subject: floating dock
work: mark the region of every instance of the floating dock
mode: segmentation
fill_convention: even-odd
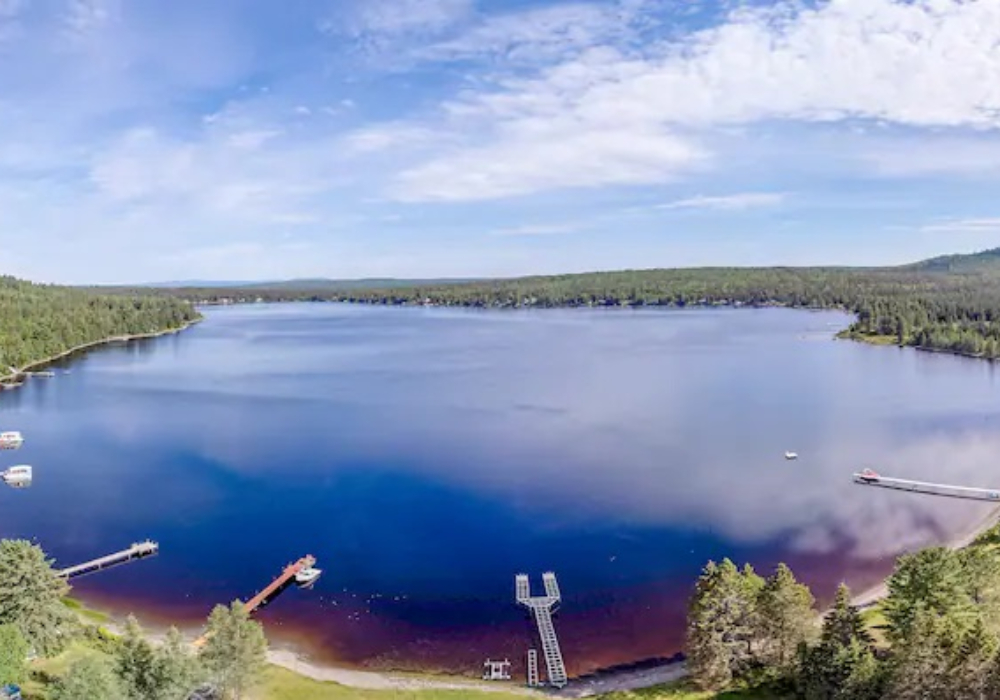
[[[1000,502],[1000,490],[943,484],[872,475],[862,472],[853,474],[854,482],[861,485],[939,496],[961,499]]]
[[[155,541],[148,540],[143,542],[134,544],[127,549],[71,567],[56,571],[57,576],[67,579],[67,580],[154,555],[158,553],[159,545]]]
[[[567,684],[568,679],[552,616],[561,601],[561,594],[554,572],[545,572],[542,577],[546,596],[531,597],[530,583],[527,574],[518,574],[515,578],[515,596],[517,603],[526,607],[532,612],[537,626],[548,673],[548,683],[560,689]]]

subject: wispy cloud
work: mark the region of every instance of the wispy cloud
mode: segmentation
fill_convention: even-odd
[[[567,223],[565,224],[530,224],[498,229],[491,231],[491,235],[505,237],[532,237],[564,234],[579,231],[583,226],[573,223]]]
[[[722,210],[739,210],[777,206],[785,202],[788,193],[778,192],[746,192],[727,195],[715,196],[697,196],[658,205],[654,208],[663,209],[699,209]]]
[[[610,43],[617,43],[632,37],[633,25],[642,15],[632,10],[627,3],[602,5],[586,2],[576,2],[534,8],[486,17],[455,37],[432,44],[418,53],[422,59],[443,61],[488,59],[507,64],[530,64],[567,58],[592,47]]]
[[[994,218],[974,218],[945,220],[928,224],[921,227],[921,232],[936,233],[1000,233],[1000,217]]]
[[[593,39],[595,43],[572,57],[541,68],[532,78],[503,78],[445,104],[436,128],[470,134],[467,146],[437,156],[402,173],[396,193],[406,201],[494,199],[569,187],[656,184],[706,161],[708,137],[720,128],[779,120],[809,124],[828,124],[863,119],[914,127],[1000,128],[1000,94],[992,88],[1000,59],[994,47],[1000,39],[1000,4],[951,0],[924,2],[834,0],[811,7],[791,1],[734,10],[722,24],[663,43],[647,45],[638,55],[603,34]],[[504,41],[481,28],[486,35],[451,46],[458,58],[468,53],[464,47],[505,46]],[[507,40],[512,42],[521,24],[503,24]]]

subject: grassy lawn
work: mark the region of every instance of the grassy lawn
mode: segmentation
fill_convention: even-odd
[[[81,601],[71,597],[67,597],[62,599],[63,604],[67,607],[76,612],[83,622],[101,625],[111,621],[111,617],[104,613],[94,610],[85,607]]]
[[[96,650],[83,641],[75,641],[68,649],[58,656],[44,659],[37,659],[30,664],[31,679],[22,687],[25,700],[45,700],[48,696],[46,689],[50,684],[51,680],[64,674],[74,662],[86,656],[102,656],[102,652]]]
[[[472,690],[367,690],[351,688],[333,683],[312,680],[276,666],[269,666],[262,683],[249,696],[250,700],[298,700],[306,698],[310,700],[503,700],[524,699],[524,695],[496,692],[484,692]]]

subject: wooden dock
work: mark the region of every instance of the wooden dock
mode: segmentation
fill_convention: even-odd
[[[285,567],[282,573],[260,592],[245,604],[248,613],[251,614],[268,601],[270,597],[289,582],[302,570],[314,566],[317,560],[311,555],[307,555],[296,562]]]
[[[134,543],[127,549],[111,554],[74,566],[56,571],[56,575],[67,580],[154,555],[158,553],[159,545],[155,541],[147,540],[140,543]]]
[[[286,566],[280,575],[275,578],[271,583],[243,605],[250,615],[264,605],[274,595],[290,582],[300,571],[314,566],[317,560],[311,555],[306,555],[295,562]],[[207,634],[196,639],[193,643],[195,647],[202,647],[207,640]]]

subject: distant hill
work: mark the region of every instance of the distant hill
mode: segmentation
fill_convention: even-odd
[[[903,266],[898,269],[920,272],[962,274],[1000,273],[1000,247],[971,254],[959,254],[940,256]]]
[[[197,289],[201,290],[228,289],[253,290],[257,289],[280,290],[318,291],[369,289],[382,289],[427,286],[437,286],[481,282],[483,278],[402,279],[396,278],[369,278],[344,280],[320,278],[305,278],[273,281],[223,281],[195,280],[146,283],[130,286],[130,288],[175,289]]]

